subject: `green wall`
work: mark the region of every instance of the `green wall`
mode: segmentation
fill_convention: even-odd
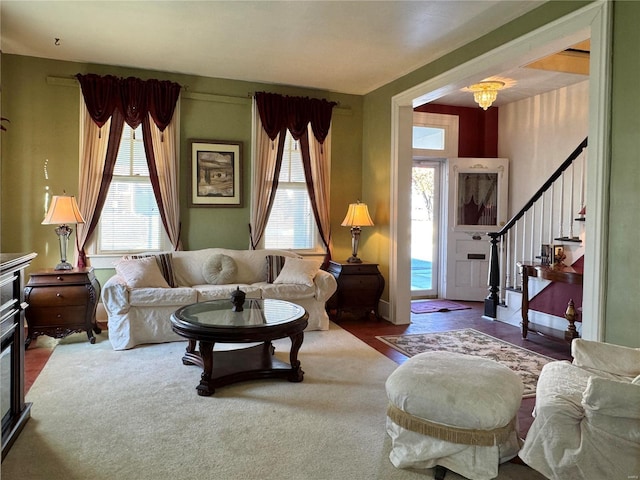
[[[40,225],[44,215],[44,192],[48,185],[52,194],[68,193],[76,195],[78,190],[79,128],[80,89],[73,76],[78,73],[110,74],[123,77],[133,76],[176,81],[184,87],[180,113],[181,159],[180,189],[183,245],[186,250],[209,247],[248,248],[249,242],[248,234],[250,191],[251,126],[252,112],[250,94],[259,91],[324,98],[338,102],[332,121],[331,217],[335,220],[332,225],[335,258],[349,257],[350,251],[349,229],[339,226],[349,204],[361,196],[362,122],[362,97],[306,89],[130,69],[100,65],[92,65],[3,54],[2,59],[2,116],[9,118],[8,131],[2,133],[1,200],[1,246],[3,252],[34,251],[39,253],[31,268],[50,268],[59,261],[58,241],[52,227]],[[243,208],[189,208],[190,139],[241,141],[243,145]],[[105,281],[111,271],[98,272],[99,280]],[[44,167],[47,160],[48,181],[44,178]],[[72,249],[70,245],[68,257],[72,259]]]
[[[640,348],[640,294],[640,259],[638,253],[640,246],[640,114],[640,97],[637,93],[638,79],[640,75],[640,57],[636,48],[640,43],[640,2],[623,1],[614,3],[614,18],[612,72],[611,162],[610,181],[610,194],[607,296],[606,309],[606,341]]]

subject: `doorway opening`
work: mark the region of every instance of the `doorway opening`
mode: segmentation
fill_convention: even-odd
[[[428,160],[414,160],[412,170],[411,238],[411,299],[438,298],[439,258],[440,182],[440,163]]]

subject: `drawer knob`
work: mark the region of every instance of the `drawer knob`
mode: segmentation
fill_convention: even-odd
[[[58,297],[62,297],[62,294],[60,293],[56,293],[57,298]]]
[[[63,277],[59,276],[55,277],[58,279],[56,280],[62,281],[63,279]]]

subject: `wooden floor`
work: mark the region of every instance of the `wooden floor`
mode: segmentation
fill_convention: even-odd
[[[366,318],[357,318],[345,313],[336,323],[361,340],[399,364],[403,363],[409,358],[374,337],[384,335],[439,332],[457,329],[472,328],[544,355],[560,360],[571,360],[569,344],[565,341],[530,333],[527,339],[522,339],[520,328],[499,322],[482,318],[484,304],[475,302],[459,302],[472,308],[454,311],[411,315],[411,323],[406,325],[394,325],[384,320],[377,321]],[[35,342],[25,351],[25,390],[28,391],[51,355],[52,351],[47,342]],[[531,413],[535,403],[535,398],[524,399],[519,412],[520,434],[524,437],[532,422]],[[101,328],[106,329],[106,324],[100,324]]]

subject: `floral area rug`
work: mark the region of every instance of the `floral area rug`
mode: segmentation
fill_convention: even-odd
[[[383,336],[375,337],[408,357],[429,351],[446,351],[478,356],[495,360],[507,366],[520,375],[524,385],[524,398],[535,396],[536,386],[541,369],[547,363],[556,360],[526,349],[478,331],[474,329],[463,329],[436,333]]]

